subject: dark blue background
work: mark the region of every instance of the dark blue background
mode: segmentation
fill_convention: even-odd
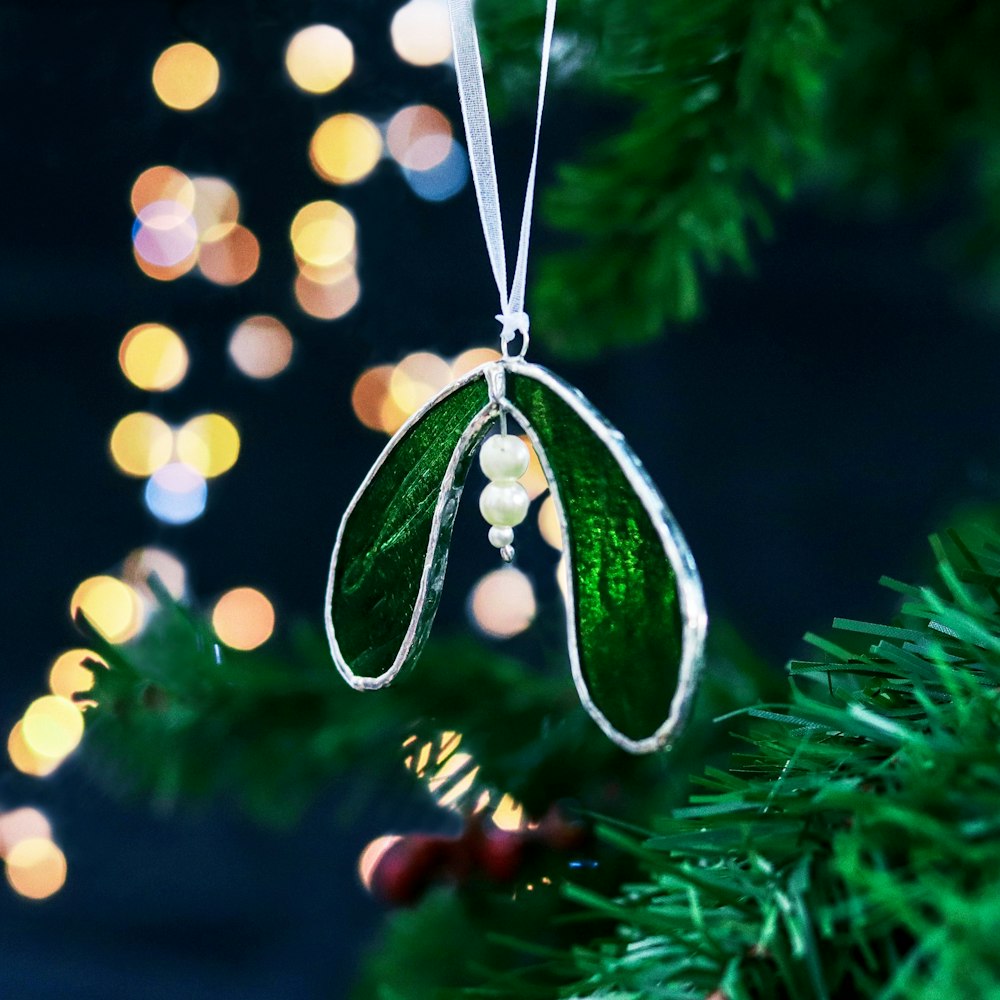
[[[349,408],[349,387],[362,368],[424,347],[450,354],[493,339],[494,298],[470,188],[444,206],[422,204],[388,163],[369,182],[338,194],[359,216],[363,304],[347,319],[330,325],[303,317],[292,300],[287,223],[302,201],[331,195],[310,171],[304,150],[312,130],[329,113],[344,108],[383,117],[405,103],[428,100],[458,120],[452,78],[446,69],[417,70],[394,59],[386,30],[393,4],[291,3],[3,4],[0,9],[3,156],[0,255],[0,399],[4,470],[0,722],[5,733],[43,685],[53,655],[78,641],[66,617],[67,598],[80,579],[111,567],[136,545],[159,542],[183,555],[196,595],[254,582],[276,597],[280,618],[318,614],[336,520],[383,441],[359,427]],[[950,200],[886,218],[865,217],[847,201],[834,210],[815,197],[778,216],[777,239],[758,250],[755,277],[723,276],[709,282],[707,317],[644,348],[573,366],[545,357],[545,330],[536,329],[536,360],[554,363],[622,428],[669,500],[700,563],[712,615],[729,619],[779,668],[807,629],[824,629],[832,616],[879,617],[891,611],[891,597],[875,586],[880,572],[906,577],[923,569],[925,536],[962,500],[995,500],[1000,459],[997,325],[933,259],[928,244],[953,207]],[[36,905],[0,887],[0,996],[16,998],[332,998],[342,996],[379,911],[355,883],[355,857],[372,835],[421,823],[412,808],[385,801],[358,826],[346,830],[333,821],[336,788],[293,833],[264,832],[218,808],[168,817],[110,799],[72,762],[45,783],[0,769],[0,809],[35,803],[50,815],[71,867],[64,891]],[[158,162],[232,179],[263,248],[261,272],[245,287],[223,291],[192,278],[164,286],[141,276],[130,259],[128,189],[139,170]],[[187,528],[162,528],[142,508],[140,486],[116,474],[105,454],[106,435],[122,413],[148,405],[175,421],[202,407],[232,412],[244,432],[241,462],[213,488],[207,515]],[[355,41],[359,69],[343,89],[321,99],[294,92],[281,71],[281,51],[293,30],[322,19],[341,25]],[[152,401],[126,383],[116,365],[117,344],[128,327],[153,318],[176,326],[192,350],[192,370],[182,388]],[[223,64],[223,89],[211,106],[190,116],[167,111],[153,97],[147,74],[159,50],[186,36],[209,45]],[[251,384],[226,365],[225,340],[237,319],[257,310],[281,315],[297,335],[297,361],[272,384]],[[581,99],[556,93],[545,129],[545,176],[608,116]],[[502,184],[513,216],[525,163],[526,121],[502,129]],[[453,567],[443,625],[463,629],[462,597],[484,565],[466,555]]]

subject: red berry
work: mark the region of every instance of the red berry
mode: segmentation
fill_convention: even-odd
[[[526,847],[524,835],[516,832],[497,830],[486,833],[479,855],[480,866],[487,876],[495,881],[502,882],[512,881],[519,873],[523,863]]]
[[[412,905],[419,901],[440,875],[448,862],[453,842],[447,838],[425,835],[409,835],[402,838],[388,848],[379,860],[371,876],[371,892],[386,902],[398,906]]]

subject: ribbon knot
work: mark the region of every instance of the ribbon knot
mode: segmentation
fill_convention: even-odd
[[[504,344],[509,343],[518,332],[525,338],[529,335],[530,321],[528,315],[523,311],[511,311],[497,314],[494,318],[503,325],[499,336]]]

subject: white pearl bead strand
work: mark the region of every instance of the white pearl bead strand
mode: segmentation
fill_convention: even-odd
[[[528,512],[530,501],[527,491],[517,480],[527,471],[530,459],[528,448],[520,438],[502,433],[488,438],[481,447],[479,456],[480,466],[490,481],[481,493],[479,505],[481,514],[490,525],[489,540],[500,552],[506,562],[513,558],[513,528],[523,522]]]

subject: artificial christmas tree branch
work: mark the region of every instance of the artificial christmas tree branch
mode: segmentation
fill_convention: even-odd
[[[663,799],[663,775],[670,774],[674,794],[710,750],[702,739],[691,739],[676,753],[642,762],[610,745],[580,707],[568,672],[562,663],[536,670],[478,642],[454,639],[433,640],[412,677],[390,690],[362,694],[345,687],[330,662],[325,640],[312,626],[299,625],[286,649],[239,652],[220,645],[205,615],[174,602],[154,576],[149,581],[160,603],[140,637],[126,645],[113,645],[80,621],[109,670],[95,668],[95,687],[86,694],[98,704],[87,713],[87,761],[96,777],[112,789],[135,791],[168,808],[185,801],[227,797],[265,823],[292,823],[334,779],[350,779],[364,760],[364,786],[372,797],[388,783],[398,786],[406,778],[401,763],[414,756],[414,746],[434,746],[433,759],[443,761],[441,735],[459,733],[470,764],[434,790],[438,799],[476,767],[476,778],[453,805],[475,802],[484,790],[510,794],[537,818],[556,800],[570,797],[597,809],[606,796],[607,775],[611,772],[640,815],[649,795]],[[699,708],[701,718],[752,700],[776,685],[772,673],[723,626],[710,651],[715,669]],[[411,771],[427,783],[436,771],[414,760]]]
[[[535,326],[547,347],[578,356],[651,339],[671,320],[692,318],[700,309],[703,274],[731,263],[749,268],[755,234],[768,232],[771,206],[802,191],[842,204],[845,198],[882,209],[915,194],[965,181],[969,197],[950,206],[954,245],[977,270],[1000,268],[1000,190],[996,182],[1000,80],[992,40],[1000,34],[1000,10],[993,4],[959,6],[942,2],[876,5],[830,0],[726,0],[684,5],[630,0],[565,0],[560,6],[560,53],[555,71],[594,100],[618,101],[617,132],[593,143],[576,163],[563,164],[543,206],[549,222],[576,244],[544,258],[532,297]],[[497,92],[531,90],[539,9],[533,0],[491,0],[480,5]]]
[[[552,996],[715,1000],[986,997],[1000,992],[1000,960],[994,942],[1000,919],[996,872],[1000,866],[1000,643],[1000,538],[985,530],[972,540],[955,537],[949,547],[935,541],[940,584],[919,588],[884,581],[904,597],[899,623],[887,627],[840,620],[839,627],[872,643],[859,652],[818,639],[826,660],[792,663],[793,696],[784,710],[749,709],[762,720],[729,771],[706,771],[703,793],[662,820],[656,833],[639,839],[608,824],[602,831],[606,841],[637,855],[647,875],[611,899],[571,885],[564,890],[568,899],[618,922],[616,933],[573,952],[580,980]],[[470,995],[509,996],[503,989],[483,988]]]
[[[672,772],[621,753],[572,721],[573,707],[559,708],[563,679],[526,675],[518,665],[445,643],[417,686],[394,689],[385,701],[363,696],[364,714],[338,709],[332,699],[353,701],[321,659],[282,660],[257,654],[218,661],[204,624],[191,612],[167,606],[146,647],[101,647],[111,669],[99,672],[88,728],[88,755],[96,765],[114,755],[135,785],[155,794],[206,792],[221,785],[264,815],[280,814],[289,791],[276,786],[295,777],[293,800],[302,806],[326,781],[384,753],[386,775],[399,761],[398,735],[430,723],[429,733],[463,724],[491,788],[515,784],[525,800],[540,804],[579,789],[578,800],[609,817],[598,825],[603,844],[587,855],[600,866],[588,881],[553,854],[520,872],[513,891],[475,882],[432,892],[416,909],[395,914],[356,994],[360,997],[433,997],[456,991],[475,996],[679,998],[918,998],[993,996],[1000,988],[1000,961],[993,942],[1000,915],[995,874],[1000,864],[1000,539],[990,529],[971,530],[935,545],[940,583],[929,588],[884,581],[902,597],[899,620],[886,626],[837,619],[842,641],[810,637],[824,659],[791,663],[792,695],[784,704],[760,701],[774,694],[751,681],[741,694],[748,707],[715,728],[702,716],[686,756],[666,758],[675,768],[717,749],[720,735],[748,716],[755,725],[728,769],[715,765],[703,770],[698,793],[659,820]],[[431,955],[442,934],[456,946],[456,967],[429,960],[416,969],[413,956],[421,947]],[[733,678],[717,646],[713,658],[721,684],[708,691],[707,705],[723,706]],[[476,694],[492,692],[485,702],[449,681],[458,662],[474,673]],[[599,789],[613,778],[626,796],[602,801]],[[731,644],[729,656],[759,675],[753,659]],[[543,723],[554,707],[568,729]],[[532,955],[516,955],[510,940],[523,939]]]

